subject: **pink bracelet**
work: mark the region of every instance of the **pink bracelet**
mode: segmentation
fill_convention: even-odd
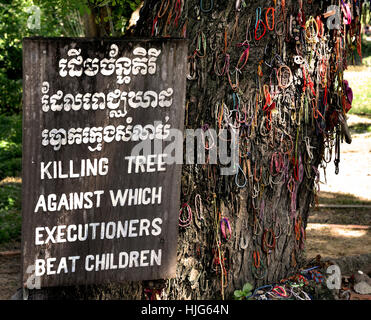
[[[351,12],[350,9],[349,4],[345,4],[343,0],[342,1],[342,10],[344,14],[344,18],[343,20],[345,25],[347,25],[351,24],[352,20]]]
[[[190,207],[187,203],[184,203],[182,206],[182,207],[179,212],[179,226],[182,227],[186,228],[186,227],[190,226],[192,219],[192,211]],[[187,219],[183,220],[182,217],[183,211],[184,213],[184,208],[187,208]]]
[[[231,238],[232,232],[230,224],[228,218],[222,218],[220,222],[221,228],[221,232],[224,239],[228,241]],[[228,229],[229,236],[227,235],[226,230],[226,226]]]

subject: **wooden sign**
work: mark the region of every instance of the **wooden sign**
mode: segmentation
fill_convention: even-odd
[[[167,160],[169,156],[164,151],[173,129],[183,131],[186,76],[187,42],[179,39],[141,40],[70,38],[26,38],[23,43],[23,152],[22,249],[23,283],[25,287],[42,287],[160,279],[175,277],[181,166]],[[163,149],[153,148],[159,142]]]

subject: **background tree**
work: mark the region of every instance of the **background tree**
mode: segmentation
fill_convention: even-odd
[[[69,288],[56,288],[31,292],[30,299],[46,298],[111,299],[115,298],[138,299],[160,296],[166,299],[194,299],[231,298],[235,289],[241,289],[244,283],[249,282],[255,286],[278,281],[293,274],[305,261],[305,229],[310,205],[314,203],[319,181],[318,166],[331,161],[330,152],[338,162],[340,140],[342,133],[338,119],[346,107],[346,96],[343,84],[343,72],[346,67],[346,50],[351,45],[359,46],[359,15],[354,7],[355,18],[350,25],[342,26],[341,30],[328,30],[322,15],[333,1],[237,1],[153,0],[144,2],[137,26],[130,30],[131,36],[144,36],[185,37],[189,39],[189,65],[186,112],[186,128],[240,129],[240,158],[236,176],[219,176],[219,165],[183,165],[182,202],[192,207],[193,219],[188,227],[180,228],[178,247],[178,266],[176,279],[167,280]],[[92,1],[81,7],[85,36],[109,36],[122,34],[119,9],[128,1]],[[355,36],[344,39],[345,30]],[[131,1],[131,10],[140,3]],[[206,148],[212,145],[210,139]],[[322,24],[315,20],[321,18]]]
[[[140,4],[140,0],[126,1],[101,1],[71,0],[0,0],[0,7],[0,89],[0,114],[11,115],[21,113],[22,81],[22,38],[33,36],[56,37],[62,36],[69,37],[96,36],[116,36],[123,35],[128,25],[131,14]]]

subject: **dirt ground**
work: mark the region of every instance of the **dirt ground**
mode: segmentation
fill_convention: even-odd
[[[20,242],[12,242],[0,245],[0,300],[9,300],[19,287],[20,281],[20,263],[21,265],[20,249],[21,247]]]
[[[340,173],[336,176],[333,161],[326,169],[326,179],[321,169],[321,182],[326,180],[326,184],[321,185],[320,203],[350,206],[340,209],[322,208],[312,211],[308,220],[306,252],[309,258],[319,254],[327,257],[336,258],[347,256],[371,253],[371,134],[371,118],[350,115],[347,122],[351,131],[353,140],[351,144],[342,143],[341,149]],[[364,208],[351,208],[351,205],[364,206]]]
[[[349,256],[365,254],[371,253],[371,230],[370,226],[371,216],[371,209],[356,209],[346,208],[344,209],[321,209],[317,211],[312,211],[308,221],[307,229],[306,254],[308,259],[313,258],[319,254],[323,257],[334,258],[334,259]]]
[[[326,172],[326,180],[321,168],[321,181],[326,182],[326,184],[321,185],[321,191],[337,194],[348,194],[352,195],[356,198],[368,201],[371,201],[371,118],[354,115],[349,115],[347,122],[352,134],[352,144],[341,143],[340,171],[338,175],[335,174],[335,167],[333,162],[334,158],[332,158],[332,162],[327,165]]]

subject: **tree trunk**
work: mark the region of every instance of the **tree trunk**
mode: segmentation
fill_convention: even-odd
[[[56,288],[30,292],[30,299],[139,299],[159,297],[163,299],[232,299],[234,291],[248,282],[256,286],[275,282],[292,274],[298,269],[304,257],[305,230],[310,205],[314,202],[316,171],[323,154],[323,135],[318,133],[323,125],[320,117],[315,118],[305,99],[314,97],[309,85],[305,91],[304,112],[301,105],[304,82],[293,83],[286,88],[282,84],[279,95],[275,97],[276,107],[272,112],[262,109],[273,105],[268,103],[264,85],[277,84],[274,68],[287,65],[294,75],[300,67],[292,59],[297,55],[295,35],[305,41],[304,30],[294,26],[291,36],[289,25],[291,14],[296,20],[299,10],[299,1],[233,1],[227,0],[179,1],[183,6],[178,20],[177,1],[169,0],[145,1],[137,25],[131,32],[133,36],[165,36],[189,38],[190,74],[187,89],[186,128],[198,129],[206,124],[215,130],[226,118],[221,119],[215,109],[228,106],[229,110],[248,108],[249,124],[239,127],[241,151],[240,167],[237,176],[219,176],[219,165],[183,165],[182,202],[191,205],[194,219],[189,227],[179,229],[177,279],[70,288]],[[264,26],[259,22],[258,34],[254,34],[257,8],[262,7],[261,18],[266,25],[266,6],[277,2],[275,9],[275,30],[270,30],[273,22],[270,17],[272,11],[268,11],[269,24],[261,40],[253,40],[263,32]],[[303,10],[306,18],[325,12],[327,6],[319,9],[319,4],[311,1],[303,1]],[[314,81],[317,102],[322,100],[325,90],[316,83],[319,60],[313,55],[314,71],[308,71]],[[246,64],[247,45],[247,38],[250,46],[248,59]],[[226,54],[230,55],[228,76],[227,69]],[[310,45],[303,43],[303,56]],[[277,98],[285,95],[287,99],[279,103]],[[153,22],[156,16],[160,16],[156,26]],[[236,2],[241,4],[240,11],[236,10]],[[246,37],[246,30],[250,21],[249,33]],[[201,198],[203,207],[202,212],[199,203]],[[228,229],[228,221],[231,227],[230,235]],[[285,3],[285,8],[281,8],[281,3]],[[305,110],[310,114],[305,118]]]
[[[171,24],[167,22],[171,11],[171,5],[158,23],[157,36],[188,37],[190,61],[196,63],[196,79],[188,81],[187,94],[186,127],[193,129],[206,125],[216,128],[215,109],[224,102],[231,110],[237,107],[232,101],[239,96],[241,102],[238,108],[252,100],[255,110],[257,97],[263,102],[258,105],[252,127],[255,123],[255,132],[248,132],[248,138],[243,138],[240,127],[240,143],[248,147],[249,157],[241,158],[240,165],[247,176],[254,176],[254,167],[257,172],[253,183],[247,182],[245,188],[236,187],[236,176],[220,176],[217,165],[185,165],[183,170],[182,197],[183,203],[188,203],[193,209],[194,223],[188,228],[180,230],[178,253],[178,273],[176,279],[171,280],[168,299],[209,299],[232,298],[234,290],[241,289],[247,281],[257,286],[278,281],[295,272],[304,258],[304,234],[310,205],[313,201],[314,172],[311,167],[300,182],[296,182],[296,199],[295,205],[291,205],[292,198],[287,185],[295,180],[291,160],[295,152],[288,154],[286,160],[287,172],[280,177],[269,178],[273,152],[279,151],[281,135],[275,130],[279,125],[276,114],[272,115],[274,123],[266,138],[260,134],[264,114],[261,110],[264,104],[263,85],[270,83],[271,70],[266,64],[262,65],[263,77],[258,77],[257,70],[262,58],[270,65],[271,55],[264,54],[267,45],[269,50],[286,46],[286,64],[291,66],[295,48],[295,40],[286,35],[286,24],[281,24],[283,35],[279,37],[280,30],[272,31],[266,30],[265,36],[260,41],[255,41],[254,27],[256,16],[255,8],[262,7],[261,17],[266,24],[265,9],[271,1],[260,1],[248,2],[245,8],[241,1],[214,1],[212,9],[207,12],[212,1],[202,1],[203,10],[199,10],[201,1],[186,1],[177,27],[173,22],[177,12],[172,12]],[[143,36],[156,35],[152,28],[154,19],[159,12],[161,17],[167,1],[146,1],[133,34]],[[312,145],[316,146],[311,165],[318,167],[321,150],[321,137],[317,138],[314,125],[308,124],[306,129]],[[283,14],[281,10],[281,1],[277,1],[275,19],[276,23],[284,13],[288,21],[291,13],[296,19],[299,8],[298,1],[287,1]],[[275,248],[268,254],[262,250],[263,235],[269,236],[272,229],[277,238]],[[244,57],[240,58],[247,46],[240,46],[245,40],[249,19],[251,23],[249,30],[250,49],[247,63],[243,69]],[[222,69],[225,51],[230,55],[230,75],[219,76],[215,73]],[[220,218],[227,218],[231,226],[232,233],[228,242],[223,237]],[[203,214],[204,220],[200,220],[195,208],[196,195],[200,195],[203,202]],[[305,17],[316,16],[318,4],[307,5],[304,0]],[[294,123],[289,123],[286,128],[295,145],[298,126]],[[308,158],[301,132],[297,153],[302,158]],[[261,263],[267,269],[254,267],[254,252],[260,255]],[[234,90],[236,68],[237,64],[241,70],[239,77],[239,88]],[[243,173],[239,171],[237,179],[244,181]],[[240,12],[236,10],[236,2],[241,2]],[[290,138],[286,134],[283,140],[290,144]],[[282,49],[276,52],[284,59]],[[262,178],[258,181],[262,167]],[[206,46],[206,54],[204,50],[204,38]],[[260,193],[254,194],[254,188]]]

